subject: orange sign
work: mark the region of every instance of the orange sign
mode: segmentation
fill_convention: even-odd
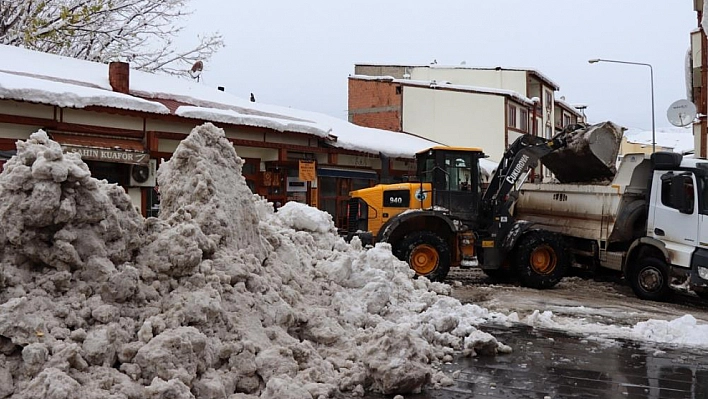
[[[318,207],[318,189],[316,188],[312,188],[310,194],[310,203],[309,205],[316,208]]]
[[[299,160],[299,180],[304,181],[314,181],[316,178],[316,174],[315,161],[309,160]]]

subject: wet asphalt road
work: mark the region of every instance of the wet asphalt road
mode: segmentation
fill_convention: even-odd
[[[479,327],[513,348],[514,352],[493,357],[457,358],[453,363],[444,365],[442,369],[454,376],[456,385],[439,389],[428,388],[419,394],[403,395],[407,399],[518,398],[558,399],[563,398],[600,398],[607,399],[622,398],[637,399],[641,398],[664,399],[683,398],[708,399],[708,351],[688,348],[622,340],[596,340],[589,336],[573,335],[560,331],[536,329],[521,324],[511,327],[486,325]],[[604,282],[599,285],[618,295],[611,300],[620,304],[636,301],[622,284]],[[705,313],[706,304],[684,299],[675,308],[677,312],[685,311],[698,314]],[[486,282],[483,276],[473,274],[460,278],[466,286],[481,286],[484,290]],[[654,305],[659,310],[673,305],[649,303],[649,315]],[[394,396],[366,395],[367,399],[389,399]],[[579,285],[570,287],[568,291],[576,291]],[[568,293],[552,293],[563,298]],[[594,291],[589,291],[588,297],[595,295]],[[524,295],[523,291],[515,294]]]
[[[509,328],[491,326],[481,327],[515,349],[512,353],[494,357],[460,358],[442,368],[447,372],[452,373],[459,370],[454,386],[438,389],[428,388],[419,394],[403,395],[407,399],[517,398],[551,399],[566,398],[601,398],[605,399],[624,398],[634,399],[645,398],[708,398],[708,353],[672,348],[649,347],[644,344],[624,341],[598,342],[560,332],[534,329],[521,325]],[[364,398],[373,399],[389,398],[393,396],[371,395]]]

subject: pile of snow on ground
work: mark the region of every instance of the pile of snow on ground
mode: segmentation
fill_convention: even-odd
[[[76,155],[66,153],[41,130],[18,144],[18,152],[0,175],[0,274],[0,398],[257,398],[323,398],[336,396],[339,391],[401,393],[417,391],[427,384],[448,385],[453,381],[433,367],[452,358],[453,353],[492,354],[510,349],[474,326],[493,316],[478,306],[464,305],[449,296],[450,286],[414,278],[406,264],[395,259],[386,243],[366,251],[357,240],[350,245],[338,237],[329,215],[292,201],[274,212],[271,204],[250,192],[241,173],[242,162],[221,130],[207,123],[195,129],[158,172],[162,210],[159,218],[142,219],[121,187],[92,179],[86,166]]]

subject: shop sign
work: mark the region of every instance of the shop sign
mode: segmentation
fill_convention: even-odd
[[[315,161],[311,160],[299,160],[299,180],[304,181],[315,181],[316,177]]]
[[[150,158],[148,153],[123,151],[92,147],[88,147],[68,145],[61,145],[65,153],[76,153],[80,154],[83,160],[90,160],[116,163],[139,164],[148,164]]]

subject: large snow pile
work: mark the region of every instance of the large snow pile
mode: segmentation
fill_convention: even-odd
[[[510,349],[473,326],[494,315],[474,305],[463,305],[449,296],[449,286],[414,278],[406,264],[395,259],[385,243],[365,251],[357,240],[350,245],[338,237],[329,215],[301,204],[288,203],[275,214],[270,203],[251,194],[241,174],[242,162],[220,129],[208,124],[196,128],[158,172],[162,198],[160,219],[142,219],[120,187],[90,178],[86,165],[75,155],[66,153],[41,130],[18,144],[18,155],[7,163],[0,180],[0,398],[314,398],[334,397],[338,391],[400,393],[420,390],[426,384],[450,384],[451,379],[435,369],[436,364],[452,360],[453,353],[492,354]]]

